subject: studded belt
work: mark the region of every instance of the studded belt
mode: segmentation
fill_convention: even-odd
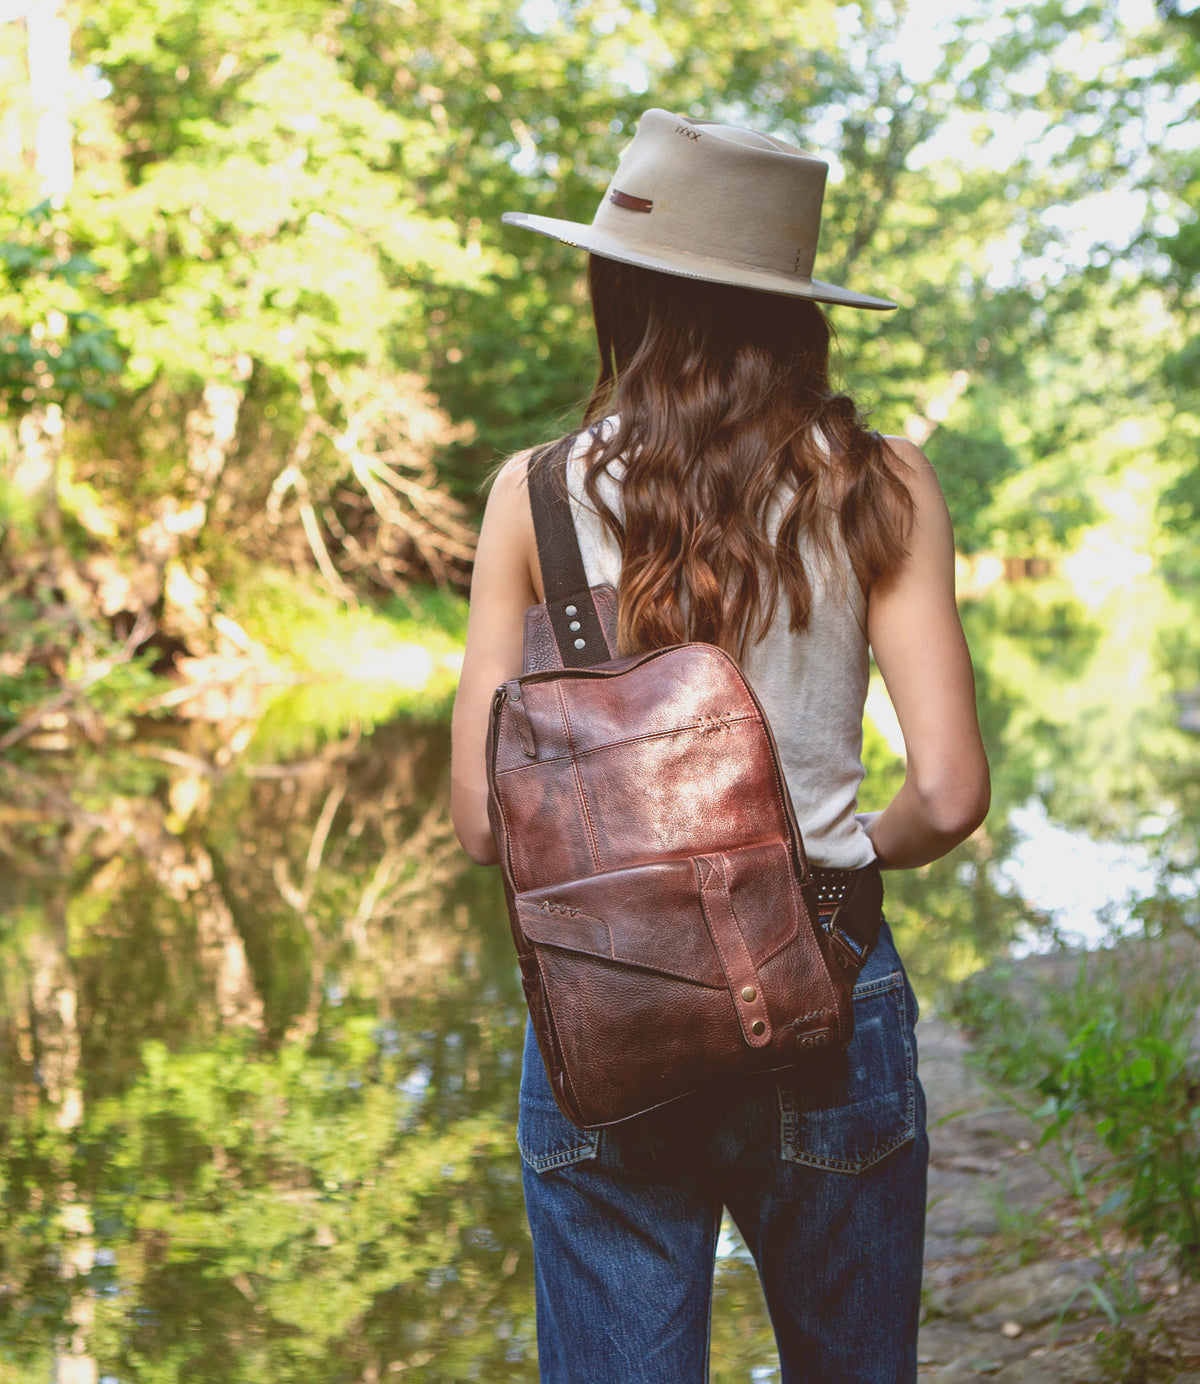
[[[861,965],[874,947],[881,921],[882,903],[882,887],[877,862],[858,869],[841,869],[813,866],[811,870],[818,903],[818,923],[825,930],[849,945],[856,962]]]

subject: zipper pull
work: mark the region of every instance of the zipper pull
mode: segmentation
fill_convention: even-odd
[[[536,758],[537,750],[532,726],[523,700],[520,682],[514,678],[502,685],[507,696],[508,706],[513,718],[522,748],[527,757]]]

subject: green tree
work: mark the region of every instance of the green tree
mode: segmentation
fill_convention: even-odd
[[[1183,330],[1183,340],[1164,360],[1162,388],[1173,409],[1171,451],[1177,463],[1177,477],[1164,494],[1164,517],[1168,527],[1180,537],[1178,559],[1195,574],[1192,538],[1200,515],[1200,339],[1194,325],[1200,266],[1200,166],[1194,146],[1186,142],[1165,158],[1160,199],[1169,201],[1166,209],[1175,221],[1154,239],[1158,249],[1168,255],[1170,268],[1166,279],[1171,303]],[[1200,16],[1168,0],[1161,0],[1159,8],[1174,63],[1171,73],[1181,91],[1193,94],[1191,105],[1179,110],[1173,129],[1184,131],[1193,126],[1200,101],[1195,95],[1200,76]]]
[[[543,5],[305,1],[282,12],[261,0],[80,2],[73,11],[77,102],[73,189],[61,214],[63,251],[102,266],[94,282],[127,364],[107,413],[82,400],[70,417],[59,493],[79,510],[84,570],[99,616],[125,626],[149,610],[165,651],[202,644],[223,601],[234,610],[250,563],[286,566],[346,598],[381,594],[420,579],[465,580],[479,481],[498,456],[561,430],[589,383],[591,350],[576,251],[500,224],[512,206],[585,219],[640,109],[653,103],[772,128],[831,160],[820,270],[894,296],[903,306],[893,321],[835,311],[846,379],[882,428],[927,442],[942,466],[965,546],[1021,560],[1060,554],[1105,512],[1096,491],[1156,459],[1153,486],[1189,475],[1187,432],[1163,370],[1173,351],[1185,373],[1187,335],[1145,238],[1118,225],[1116,194],[1182,204],[1188,159],[1158,147],[1155,123],[1181,110],[1168,89],[1190,60],[1185,28],[1132,29],[1118,6],[984,3],[938,29],[915,60],[908,5],[712,1],[682,11],[604,0]],[[13,206],[36,200],[32,165],[10,171]],[[21,87],[9,84],[0,118],[21,131]]]

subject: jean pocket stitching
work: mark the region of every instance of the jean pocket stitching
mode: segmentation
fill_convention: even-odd
[[[581,1162],[598,1157],[600,1131],[581,1132],[581,1142],[540,1155],[531,1152],[519,1129],[517,1143],[522,1160],[534,1171],[540,1173],[554,1171]]]
[[[856,984],[853,990],[853,997],[858,998],[871,996],[895,988],[902,987],[905,979],[904,974],[901,970],[895,970],[872,980]]]
[[[781,1120],[780,1156],[786,1161],[820,1170],[856,1174],[869,1170],[916,1136],[916,1082],[914,1046],[911,1037],[907,998],[903,990],[904,973],[896,972],[868,983],[861,992],[856,990],[855,995],[874,995],[900,988],[898,1014],[904,1058],[904,1083],[905,1111],[902,1127],[860,1159],[839,1158],[809,1152],[797,1148],[803,1116],[793,1094],[780,1086],[778,1092]]]
[[[785,1161],[820,1171],[829,1171],[853,1175],[868,1171],[881,1162],[897,1149],[912,1141],[915,1137],[915,1125],[910,1125],[890,1141],[872,1150],[871,1154],[859,1160],[839,1159],[804,1153],[783,1154]]]

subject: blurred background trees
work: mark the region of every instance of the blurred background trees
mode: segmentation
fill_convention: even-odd
[[[132,686],[138,666],[177,671],[181,656],[244,650],[246,629],[271,641],[262,612],[291,574],[349,602],[466,580],[481,482],[499,457],[568,427],[592,370],[577,251],[501,226],[500,213],[516,206],[585,220],[641,110],[652,104],[749,123],[822,153],[832,164],[818,273],[896,298],[902,310],[888,322],[835,310],[845,376],[882,428],[924,441],[943,475],[963,549],[1029,565],[1062,555],[1098,526],[1186,569],[1200,491],[1198,341],[1190,322],[1200,245],[1196,216],[1197,19],[1177,4],[975,3],[936,17],[897,2],[707,0],[677,11],[634,0],[300,0],[282,9],[263,0],[8,0],[0,16],[0,222],[0,716],[15,722],[41,686],[79,685],[99,663]]]
[[[589,220],[618,152],[648,105],[729,119],[790,138],[832,164],[818,273],[901,303],[890,318],[833,309],[844,377],[880,428],[921,441],[936,462],[954,514],[968,591],[992,574],[1064,569],[1064,582],[997,582],[965,608],[997,797],[989,826],[956,854],[893,886],[889,911],[923,996],[978,967],[1055,913],[1021,854],[1045,823],[1058,875],[1104,873],[1057,858],[1085,837],[1141,862],[1140,914],[1195,925],[1197,771],[1179,707],[1198,724],[1194,541],[1200,501],[1200,340],[1194,314],[1200,254],[1200,20],[1188,0],[858,0],[691,0],[55,0],[0,0],[0,1069],[0,1202],[12,1232],[0,1247],[0,1374],[17,1379],[378,1379],[398,1360],[422,1378],[529,1378],[532,1278],[509,1142],[523,1015],[496,883],[455,854],[446,806],[446,711],[482,482],[499,458],[571,427],[593,369],[578,252],[500,224],[508,208]],[[881,806],[901,762],[872,696],[864,806]],[[767,1330],[737,1299],[714,1359],[744,1325]],[[1073,577],[1091,562],[1100,596]]]

